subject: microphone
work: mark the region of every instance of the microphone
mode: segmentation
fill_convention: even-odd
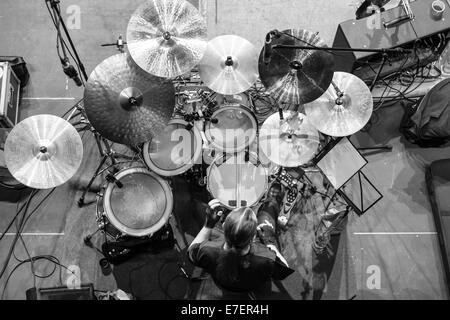
[[[72,64],[71,66],[67,58],[66,59],[62,59],[61,61],[63,68],[64,73],[70,78],[74,80],[74,81],[78,87],[82,86],[82,82],[79,76],[77,71]]]
[[[272,57],[273,49],[271,42],[272,44],[273,37],[271,33],[267,33],[264,47],[263,60],[265,65],[269,65]]]
[[[118,188],[123,188],[123,183],[121,182],[117,179],[115,177],[112,173],[109,173],[106,177],[106,179],[108,182],[115,183]]]
[[[266,65],[270,64],[273,52],[272,40],[275,38],[279,38],[281,37],[281,33],[277,30],[271,30],[266,36],[264,48],[263,60],[265,64]]]

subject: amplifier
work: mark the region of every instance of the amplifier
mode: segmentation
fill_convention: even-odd
[[[391,54],[387,57],[390,63],[386,63],[380,75],[382,77],[389,75],[397,71],[419,66],[424,66],[438,59],[450,39],[450,7],[446,7],[441,20],[435,20],[431,14],[431,5],[434,0],[418,0],[409,2],[415,18],[412,20],[391,28],[385,28],[383,24],[405,15],[403,5],[359,20],[349,20],[342,23],[338,26],[333,45],[334,47],[376,49],[386,49],[399,48],[410,49],[415,48],[415,52],[408,54]],[[374,80],[383,56],[379,53],[363,52],[336,52],[335,61],[337,71],[342,71],[355,74],[366,82]]]
[[[84,284],[86,285],[81,285],[79,289],[71,289],[67,287],[41,288],[31,288],[26,291],[26,299],[29,300],[96,300],[93,284]]]
[[[0,62],[0,127],[5,128],[10,128],[14,127],[18,120],[19,103],[20,95],[20,87],[21,83],[20,81],[13,71],[9,62]]]

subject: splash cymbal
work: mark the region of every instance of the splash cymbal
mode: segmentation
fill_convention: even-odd
[[[207,87],[218,93],[226,95],[232,95],[241,93],[249,89],[255,83],[258,78],[258,54],[255,47],[247,40],[238,36],[232,35],[225,35],[214,38],[209,42],[203,58],[200,62],[199,67],[200,77]]]
[[[151,74],[159,77],[172,78],[186,73],[195,67],[201,59],[207,46],[207,33],[206,22],[195,7],[185,0],[154,0],[145,2],[135,11],[130,20],[127,29],[127,43],[130,54],[136,63],[144,70]]]
[[[334,57],[330,52],[316,50],[275,48],[272,52],[270,61],[267,65],[264,59],[264,48],[261,52],[259,59],[259,72],[262,83],[266,88],[268,93],[278,101],[283,103],[294,104],[304,104],[313,101],[321,96],[328,88],[332,80],[334,69]],[[305,30],[295,30],[291,29],[278,33],[272,40],[271,45],[290,45],[322,47],[327,47],[324,41],[315,33]]]
[[[318,131],[311,125],[306,116],[301,113],[290,111],[283,111],[284,120],[280,120],[279,113],[275,113],[265,121],[261,129],[259,137],[260,143],[260,147],[266,157],[271,161],[277,165],[285,167],[296,167],[307,163],[313,158],[317,151],[320,143]]]
[[[162,131],[171,118],[175,104],[175,90],[172,82],[150,75],[141,69],[125,54],[118,54],[108,58],[97,66],[90,76],[84,92],[84,103],[88,120],[101,135],[114,142],[135,146],[148,141]]]
[[[371,117],[373,110],[373,98],[370,90],[364,82],[358,77],[348,73],[342,72],[335,72],[333,82],[336,86],[331,85],[327,91],[318,99],[310,103],[305,105],[305,111],[311,123],[321,132],[329,136],[342,137],[351,135],[359,131],[367,124]],[[342,96],[340,98],[336,89],[341,91]]]
[[[70,123],[59,117],[51,115],[38,115],[27,118],[16,125],[12,130],[8,136],[5,145],[5,159],[9,172],[20,182],[29,187],[37,189],[46,189],[56,187],[68,181],[77,171],[81,163],[83,155],[83,147],[81,139],[77,131]]]

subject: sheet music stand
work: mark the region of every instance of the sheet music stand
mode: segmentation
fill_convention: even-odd
[[[313,161],[334,188],[337,194],[341,196],[355,211],[358,215],[362,215],[372,208],[375,204],[383,198],[382,194],[373,184],[361,170],[368,164],[367,160],[359,151],[347,137],[342,138],[338,138],[330,142],[316,157]]]

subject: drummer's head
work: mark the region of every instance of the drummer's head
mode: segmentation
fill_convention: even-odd
[[[255,212],[250,208],[246,207],[242,207],[234,210],[228,214],[223,225],[224,234],[226,243],[229,248],[232,248],[238,251],[244,250],[253,240],[256,234],[257,222],[257,218]]]

